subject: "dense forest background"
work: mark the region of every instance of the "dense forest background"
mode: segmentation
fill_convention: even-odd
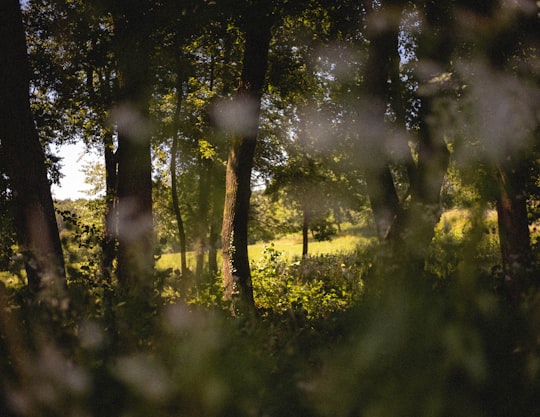
[[[0,416],[540,416],[540,243],[540,106],[539,7],[536,1],[485,1],[167,0],[3,0],[0,7]],[[60,180],[62,162],[52,150],[67,143],[81,143],[102,160],[83,167],[92,190],[88,199],[54,201],[49,188]]]

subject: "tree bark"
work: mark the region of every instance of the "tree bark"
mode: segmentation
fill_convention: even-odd
[[[171,198],[179,235],[181,266],[181,272],[183,284],[183,289],[187,290],[187,285],[186,281],[188,277],[186,236],[183,219],[181,214],[178,189],[176,164],[177,160],[179,138],[178,129],[180,122],[181,107],[183,98],[183,94],[182,90],[184,81],[181,66],[180,58],[178,58],[177,64],[176,97],[175,110],[173,122],[173,138],[171,150],[171,160],[170,164],[171,178]]]
[[[392,101],[393,96],[398,90],[394,85],[391,91],[389,81],[392,71],[393,55],[397,55],[398,29],[389,25],[383,30],[370,26],[368,31],[370,39],[369,54],[366,66],[365,83],[366,92],[370,101],[369,122],[377,126],[383,126],[382,135],[390,132],[388,124],[384,122],[388,103]],[[374,143],[371,141],[363,146],[363,151],[371,158],[366,162],[365,171],[367,190],[379,238],[382,242],[399,235],[392,230],[396,227],[396,222],[400,209],[400,203],[389,166],[389,158],[384,143],[383,137]],[[382,9],[377,11],[372,10],[367,19],[385,19],[386,10]]]
[[[44,152],[41,146],[30,108],[29,97],[30,72],[25,34],[19,2],[15,0],[3,0],[0,7],[0,112],[2,119],[0,126],[0,138],[7,163],[7,169],[16,207],[16,226],[20,249],[24,254],[29,288],[35,293],[40,293],[46,298],[54,297],[63,298],[65,285],[65,267],[54,207],[47,175]]]
[[[226,188],[222,231],[223,261],[224,299],[233,302],[233,295],[238,292],[241,308],[254,308],[254,301],[248,255],[248,245],[247,230],[249,203],[251,192],[250,183],[255,145],[255,138],[234,140],[228,159],[226,177]]]
[[[506,288],[510,297],[514,302],[518,301],[520,296],[527,288],[528,284],[524,279],[530,272],[532,264],[532,252],[530,242],[530,233],[528,225],[527,206],[527,193],[524,187],[527,176],[526,170],[518,168],[513,170],[499,165],[496,171],[499,188],[499,192],[496,203],[502,264]]]
[[[268,64],[268,54],[273,20],[270,11],[266,11],[263,5],[255,2],[250,18],[245,22],[245,44],[242,73],[236,99],[237,104],[242,113],[239,117],[243,124],[242,130],[233,139],[228,158],[226,176],[226,189],[222,230],[224,299],[232,302],[232,309],[248,312],[255,309],[248,254],[248,216],[251,192],[251,177],[257,138],[262,93]],[[233,294],[238,291],[238,300],[233,300]]]
[[[219,237],[219,229],[213,222],[210,227],[209,240],[208,261],[209,275],[213,277],[217,275],[218,271],[217,252],[218,254],[217,248]]]
[[[519,303],[531,285],[538,285],[533,281],[538,275],[534,270],[535,264],[531,244],[528,224],[527,199],[529,195],[527,184],[530,179],[529,169],[531,164],[530,157],[522,150],[515,149],[504,155],[504,160],[494,161],[494,169],[498,191],[496,200],[500,245],[505,288],[510,299],[515,305]],[[520,70],[515,67],[512,57],[529,54],[528,45],[538,45],[540,41],[538,29],[538,15],[533,11],[518,13],[514,24],[509,28],[505,28],[494,36],[487,45],[486,52],[490,63],[495,70],[518,79],[524,74],[519,74]],[[536,125],[536,132],[532,133],[538,140],[538,125]],[[497,3],[493,2],[490,8],[495,8]]]
[[[213,277],[217,276],[218,268],[217,256],[221,241],[220,236],[222,222],[223,208],[225,170],[220,168],[220,166],[213,160],[210,166],[211,188],[212,201],[211,208],[211,212],[209,216],[210,220],[210,225],[208,245],[208,259],[209,277]]]
[[[409,250],[410,264],[415,270],[423,270],[428,249],[435,233],[435,228],[439,221],[442,213],[441,192],[445,176],[449,165],[450,153],[441,135],[433,132],[426,120],[429,116],[430,102],[431,98],[424,98],[423,105],[424,111],[420,111],[420,122],[418,150],[418,160],[414,174],[410,181],[411,202],[406,214],[407,218],[404,220],[410,233],[408,239],[415,244],[408,245]]]
[[[210,183],[210,169],[209,165],[213,161],[207,161],[202,158],[199,158],[199,173],[198,210],[196,224],[195,249],[196,263],[195,276],[198,283],[200,283],[204,272],[204,260],[207,243],[209,217]]]
[[[116,153],[114,150],[112,132],[107,131],[104,140],[104,151],[106,183],[105,201],[106,203],[104,233],[102,245],[102,253],[101,268],[103,277],[106,282],[110,283],[113,271],[113,262],[116,256],[116,248],[118,228],[118,216],[117,207],[118,203],[117,196],[117,166]]]
[[[303,207],[302,236],[302,258],[307,258],[308,254],[309,237],[310,213],[310,202],[303,201]]]
[[[150,129],[148,121],[148,110],[150,95],[149,59],[151,52],[150,41],[147,37],[145,9],[147,3],[135,4],[122,2],[113,16],[115,28],[116,55],[119,74],[119,99],[115,112],[118,131],[118,242],[119,240],[117,277],[122,287],[142,299],[147,298],[153,289],[154,243],[152,207],[152,172],[150,142]]]
[[[181,274],[184,281],[187,277],[187,253],[185,228],[180,208],[178,189],[177,182],[176,165],[178,149],[178,137],[175,133],[171,149],[171,163],[170,167],[171,173],[171,191],[172,203],[179,234],[181,266]]]

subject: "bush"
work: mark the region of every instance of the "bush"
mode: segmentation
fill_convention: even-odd
[[[289,260],[271,244],[253,266],[254,292],[261,314],[256,317],[231,317],[220,304],[217,280],[179,300],[174,286],[143,305],[134,305],[114,285],[92,290],[92,279],[69,282],[73,302],[68,310],[30,302],[25,290],[0,287],[0,355],[0,416],[5,417],[63,416],[247,417],[404,416],[540,416],[538,397],[540,393],[540,296],[533,290],[517,308],[508,304],[479,274],[474,254],[465,259],[446,286],[434,292],[431,281],[423,276],[380,276],[375,272],[391,270],[371,268],[371,248],[352,254],[329,255]],[[173,284],[165,278],[164,288]]]
[[[461,209],[448,211],[443,214],[439,223],[435,229],[435,235],[429,250],[426,269],[439,279],[447,280],[455,277],[464,259],[474,260],[476,270],[484,275],[489,275],[494,270],[501,265],[496,214],[490,211],[480,214]]]
[[[360,299],[363,291],[363,277],[367,271],[368,265],[360,263],[356,255],[323,255],[301,259],[295,259],[291,262],[285,258],[283,252],[278,251],[273,244],[265,247],[261,259],[252,265],[254,294],[257,306],[264,310],[274,310],[283,313],[302,314],[311,319],[323,317],[337,311],[346,309],[351,303]]]

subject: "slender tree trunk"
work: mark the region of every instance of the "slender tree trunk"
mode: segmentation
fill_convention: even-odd
[[[367,168],[365,172],[367,189],[378,235],[380,240],[383,241],[390,239],[398,239],[399,235],[396,227],[400,213],[400,203],[389,167],[386,165]]]
[[[219,241],[219,226],[216,225],[216,215],[221,221],[222,208],[219,214],[217,209],[218,203],[217,197],[218,191],[222,188],[221,183],[222,179],[220,171],[216,169],[216,162],[213,158],[205,161],[207,168],[207,187],[206,191],[208,201],[207,220],[204,231],[208,232],[208,238],[206,245],[208,248],[208,278],[212,278],[216,276],[218,272],[217,256],[217,252]],[[214,92],[215,80],[215,72],[216,60],[214,55],[211,55],[210,71],[209,76],[209,90]],[[225,46],[223,52],[223,65],[226,66],[230,63],[230,53],[232,46],[229,42],[225,41]],[[229,95],[233,87],[223,79],[223,96]],[[216,185],[219,180],[220,186]]]
[[[40,293],[45,298],[64,298],[65,278],[65,267],[54,207],[45,165],[45,158],[34,123],[29,101],[29,87],[30,73],[24,27],[18,0],[2,0],[0,7],[0,112],[2,119],[0,126],[0,138],[16,207],[16,227],[20,248],[24,255],[29,288],[35,293]]]
[[[176,166],[178,147],[178,137],[175,133],[171,149],[171,163],[170,167],[171,175],[171,195],[173,208],[178,229],[180,246],[181,268],[182,279],[185,280],[187,277],[187,252],[186,237],[183,219],[181,215],[177,182]]]
[[[248,255],[248,216],[251,192],[251,178],[257,135],[262,93],[268,62],[268,53],[271,35],[272,18],[269,11],[265,11],[263,5],[256,2],[251,20],[246,23],[245,34],[246,40],[244,53],[242,74],[236,100],[243,113],[239,118],[244,124],[242,131],[237,134],[232,143],[228,158],[226,176],[226,189],[222,232],[223,260],[224,299],[231,301],[233,310],[251,311],[255,308]],[[233,299],[234,290],[238,291],[238,304]]]
[[[196,261],[196,268],[195,275],[198,283],[200,283],[204,270],[204,256],[206,251],[208,230],[209,212],[210,186],[210,177],[209,164],[213,161],[207,161],[203,159],[199,159],[199,173],[198,210],[197,216],[195,249]]]
[[[130,137],[119,134],[118,196],[119,230],[118,277],[120,283],[124,288],[148,290],[152,287],[151,277],[153,273],[154,255],[154,244],[152,210],[150,146],[149,142],[135,144]]]
[[[105,281],[110,283],[113,270],[113,262],[116,256],[116,248],[118,228],[117,195],[117,167],[116,154],[114,150],[114,146],[112,132],[107,131],[104,140],[104,152],[106,179],[106,193],[105,198],[106,204],[104,232],[102,247],[102,274]]]
[[[213,160],[210,166],[211,190],[212,200],[210,217],[210,227],[208,245],[208,265],[210,277],[216,277],[218,272],[218,261],[217,263],[218,248],[220,244],[220,227],[222,223],[224,187],[225,171],[221,169]]]
[[[177,62],[176,101],[176,105],[173,123],[173,140],[171,150],[171,161],[170,165],[171,177],[171,193],[173,209],[177,223],[180,246],[181,270],[182,279],[184,283],[188,276],[187,259],[187,253],[186,236],[183,219],[181,214],[178,189],[176,164],[177,160],[179,138],[178,129],[180,122],[180,118],[183,95],[183,79],[180,59],[179,57]],[[187,285],[183,287],[186,289]]]
[[[233,295],[238,292],[240,305],[239,309],[253,309],[254,303],[248,255],[248,246],[247,227],[248,221],[249,201],[251,193],[250,184],[252,164],[255,148],[255,138],[241,140],[241,144],[235,141],[229,154],[227,167],[226,186],[222,232],[223,260],[224,299],[233,302]],[[237,307],[233,304],[233,309]]]
[[[302,236],[302,258],[307,258],[308,254],[309,236],[310,212],[310,202],[303,201],[303,207]]]
[[[213,222],[210,227],[209,239],[208,262],[209,274],[213,277],[218,273],[217,250],[218,246],[219,232],[218,228]]]

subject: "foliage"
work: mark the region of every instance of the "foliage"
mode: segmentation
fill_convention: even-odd
[[[17,275],[23,267],[22,262],[16,258],[18,258],[16,250],[16,236],[14,224],[13,209],[13,204],[11,198],[4,196],[0,196],[0,217],[2,220],[0,224],[0,236],[2,236],[2,240],[0,244],[0,271],[9,271]]]
[[[0,345],[3,356],[0,381],[4,406],[24,416],[128,415],[135,416],[250,416],[255,415],[284,416],[377,415],[476,416],[539,415],[537,396],[540,391],[540,374],[536,365],[540,359],[540,349],[535,336],[540,319],[537,294],[531,294],[519,309],[513,309],[474,273],[474,264],[460,269],[452,283],[443,290],[432,291],[430,282],[414,276],[391,278],[392,285],[377,292],[364,290],[366,286],[377,287],[380,277],[371,275],[363,280],[371,255],[364,251],[354,255],[335,255],[288,262],[271,245],[257,264],[256,291],[262,314],[258,317],[230,317],[227,311],[198,302],[189,304],[170,298],[137,312],[129,310],[120,293],[112,287],[109,296],[78,301],[64,312],[24,302],[23,290],[7,289],[1,316],[3,326],[17,324],[14,334],[25,333],[24,339],[7,332]],[[97,310],[91,306],[98,299],[109,302],[109,309]],[[344,277],[340,262],[347,262],[353,280]],[[147,316],[152,326],[141,328],[141,314]],[[26,383],[18,383],[21,373],[29,378]],[[46,330],[48,338],[38,337]]]
[[[91,275],[97,274],[99,269],[99,261],[103,229],[100,219],[103,218],[103,202],[99,200],[85,200],[82,199],[74,201],[67,200],[57,203],[56,209],[59,226],[60,235],[69,270],[68,275],[77,271],[85,271]]]
[[[443,213],[440,221],[435,230],[435,235],[430,247],[430,251],[427,261],[427,270],[442,280],[451,279],[456,276],[463,261],[467,257],[474,259],[477,271],[489,276],[494,271],[501,268],[500,251],[497,230],[496,214],[491,210],[484,212],[477,212],[478,209],[455,209]],[[475,241],[471,249],[471,239]]]
[[[515,343],[533,346],[527,335],[525,317],[515,311],[508,311],[505,305],[490,289],[478,286],[474,297],[463,287],[480,284],[475,277],[465,275],[459,277],[459,283],[444,293],[435,293],[409,283],[384,293],[380,300],[360,308],[356,316],[354,335],[331,355],[314,383],[313,394],[308,397],[315,402],[320,415],[418,415],[422,416],[445,415],[477,416],[487,415],[537,415],[539,411],[534,399],[538,392],[538,374],[530,360],[538,355],[537,346],[522,355],[509,348]],[[538,312],[529,310],[530,317],[537,317]]]
[[[278,251],[272,243],[263,250],[262,259],[252,264],[255,301],[258,308],[280,314],[288,313],[294,316],[299,315],[311,319],[319,318],[344,309],[361,298],[363,290],[363,283],[362,279],[368,268],[368,263],[359,263],[360,256],[350,255],[331,255],[289,260],[284,257],[284,253]]]

